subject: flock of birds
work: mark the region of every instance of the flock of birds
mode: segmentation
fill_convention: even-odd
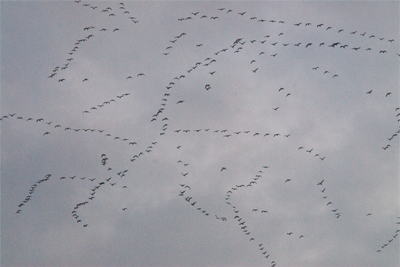
[[[275,35],[269,34],[256,39],[246,40],[238,37],[230,46],[215,50],[213,54],[203,60],[193,63],[189,69],[173,78],[165,84],[165,90],[153,115],[148,120],[152,123],[160,123],[159,138],[148,144],[140,144],[143,148],[129,159],[133,163],[154,150],[162,137],[168,134],[211,134],[225,138],[271,138],[275,140],[279,138],[286,140],[291,137],[291,133],[269,132],[246,130],[236,130],[204,128],[176,129],[169,131],[170,118],[164,113],[167,106],[171,103],[170,99],[177,84],[202,68],[211,76],[217,76],[219,72],[215,65],[223,53],[239,54],[246,49],[252,51],[253,57],[249,59],[248,69],[255,75],[261,75],[263,64],[268,60],[273,60],[281,55],[273,49],[279,46],[309,49],[350,49],[355,52],[361,50],[374,52],[380,54],[388,54],[387,50],[368,47],[351,47],[340,42],[328,43],[298,42],[290,43],[279,40],[286,34],[282,32]],[[191,194],[195,187],[190,181],[191,173],[187,169],[190,164],[181,159],[176,162],[181,169],[182,182],[177,185],[177,196],[188,203],[189,207],[204,215],[222,222],[233,220],[238,226],[239,231],[246,235],[249,241],[253,242],[264,258],[268,259],[273,256],[267,247],[252,231],[246,221],[245,217],[234,202],[234,195],[257,185],[271,166],[265,165],[261,166],[252,177],[227,189],[224,196],[225,202],[232,210],[231,215],[213,213]],[[108,186],[116,190],[124,190],[128,188],[126,181],[129,169],[115,171],[109,164],[107,154],[101,154],[100,163],[105,169],[105,177],[81,177],[77,174],[63,176],[55,178],[52,174],[47,174],[44,178],[37,181],[31,186],[25,199],[20,202],[16,214],[21,214],[39,186],[51,179],[58,180],[72,180],[89,183],[91,187],[86,200],[78,203],[72,208],[71,215],[76,222],[84,227],[89,226],[79,208],[91,203],[102,188]],[[101,134],[116,141],[121,141],[133,146],[138,145],[138,141],[131,138],[116,136],[102,129],[82,128],[75,128],[71,126],[66,126],[39,118],[26,117],[12,113],[1,117],[0,121],[17,119],[22,121],[40,123],[49,129],[42,135],[59,134],[67,132],[84,132]],[[69,56],[63,65],[55,67],[48,78],[61,77],[56,81],[65,83],[69,81],[62,75],[71,65],[81,46],[95,38],[97,34],[107,32],[115,33],[123,30],[119,28],[109,29],[104,28],[98,29],[94,26],[85,26],[82,31],[92,33],[76,41],[74,47],[68,52]],[[108,7],[101,9],[96,6],[77,0],[76,3],[93,10],[98,9],[108,17],[123,16],[135,24],[139,22],[137,18],[131,16],[131,12],[125,8],[125,3],[120,3],[115,7]],[[329,189],[324,178],[314,185],[320,191],[326,206],[338,220],[342,215],[339,209],[326,193]],[[376,36],[365,32],[338,30],[320,23],[314,26],[321,30],[334,32],[341,34],[359,35],[369,39],[375,39],[381,42],[386,41],[390,44],[396,40]],[[239,12],[224,8],[219,8],[218,12],[231,15],[236,15],[257,23],[285,24],[289,22],[279,20],[268,20],[252,16],[248,16],[247,12]],[[128,97],[131,93],[124,93],[113,99],[107,100],[102,103],[83,111],[90,119],[90,113],[113,104],[117,105],[122,98]],[[177,19],[181,22],[199,20],[219,20],[221,16],[212,16],[198,12],[192,12],[190,16]],[[174,50],[174,46],[189,34],[183,32],[174,36],[162,54],[168,57]],[[309,71],[334,79],[340,79],[340,73],[315,66]],[[326,157],[312,147],[299,146],[297,150],[305,153],[323,162]],[[286,87],[279,87],[274,90],[285,99],[292,97],[295,93]],[[267,216],[273,216],[267,207],[255,207],[250,211]],[[380,252],[392,242],[398,235],[399,229],[394,232],[391,238],[375,252]],[[286,236],[295,236],[301,240],[308,237],[304,234],[288,230]],[[297,22],[292,23],[293,27],[314,27],[312,23]],[[143,77],[146,73],[140,73],[126,77],[126,80]],[[386,139],[390,141],[400,134],[400,129],[393,133]],[[270,106],[271,113],[281,111],[281,106]],[[211,82],[204,85],[204,90],[209,91],[214,89]],[[180,99],[171,105],[185,105],[185,99]],[[395,108],[397,122],[400,122],[400,108]],[[91,83],[91,77],[82,77],[82,83]],[[281,182],[289,186],[293,179],[289,178]],[[230,172],[225,166],[221,166],[220,172]],[[195,49],[200,49],[205,45],[201,43],[196,45]],[[385,144],[381,149],[386,150],[392,146]],[[121,206],[121,213],[129,209],[125,206]],[[390,97],[392,92],[385,92],[385,98]],[[270,263],[272,267],[278,264],[273,259]],[[370,90],[365,94],[372,95],[374,90]],[[372,216],[372,212],[365,215]]]

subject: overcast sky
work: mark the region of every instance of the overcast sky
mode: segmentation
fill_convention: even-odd
[[[165,2],[102,2],[78,1],[2,1],[1,9],[1,266],[275,266],[399,266],[399,138],[400,134],[399,73],[399,3],[386,1],[356,2],[227,2],[217,1]]]

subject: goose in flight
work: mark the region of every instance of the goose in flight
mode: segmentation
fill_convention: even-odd
[[[324,181],[323,179],[321,182],[316,185],[322,185]]]
[[[371,94],[373,90],[371,90],[366,93],[367,94]]]
[[[225,166],[224,168],[223,166],[221,169],[221,173],[223,170],[226,170]]]
[[[145,76],[145,74],[144,73],[141,73],[137,74],[137,76]]]

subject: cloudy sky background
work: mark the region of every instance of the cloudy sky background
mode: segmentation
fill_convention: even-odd
[[[124,10],[118,2],[27,2],[1,2],[1,115],[1,160],[1,266],[269,266],[275,262],[280,266],[399,266],[399,237],[393,238],[399,228],[399,135],[399,93],[399,3],[392,2],[124,2]],[[76,204],[86,202],[76,210],[81,222],[71,216]],[[58,65],[54,78],[47,78]],[[102,153],[109,159],[102,165]],[[128,169],[123,178],[117,173]],[[37,183],[48,174],[49,180]],[[35,183],[34,193],[28,193]],[[32,199],[23,203],[29,194]],[[335,48],[328,46],[340,42]]]

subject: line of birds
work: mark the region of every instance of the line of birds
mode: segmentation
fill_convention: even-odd
[[[82,220],[78,214],[77,211],[81,206],[88,204],[95,199],[95,195],[97,191],[98,190],[103,186],[107,184],[113,188],[116,184],[117,186],[117,181],[114,182],[115,178],[112,182],[111,180],[115,177],[112,176],[108,178],[104,178],[104,181],[100,181],[97,185],[90,189],[90,196],[87,200],[83,202],[77,203],[72,212],[72,216],[75,218],[77,223],[80,223]],[[108,158],[107,158],[106,154],[102,154],[101,157],[101,165],[105,166],[107,163]],[[124,177],[129,170],[127,168],[126,170],[120,171],[115,174],[120,178]],[[125,184],[120,189],[124,189],[128,188]],[[124,207],[120,209],[123,211],[126,211],[127,209],[128,208]],[[109,167],[108,166],[107,171],[111,171],[113,169]],[[92,178],[94,179],[88,179],[92,182],[97,179],[96,178]],[[83,227],[88,227],[88,224],[83,224]],[[69,177],[72,179],[77,176],[72,176],[74,177]],[[83,178],[80,179],[83,180],[87,177]],[[62,177],[61,179],[66,177]]]
[[[251,186],[253,184],[258,184],[254,181],[256,181],[262,177],[261,173],[263,173],[263,170],[259,170],[255,176],[250,183],[245,186],[244,184],[240,185],[237,185],[226,192],[225,195],[226,204],[229,205],[234,213],[234,215],[233,219],[238,221],[238,225],[243,233],[248,236],[250,242],[255,241],[256,243],[256,238],[252,235],[250,229],[248,229],[248,225],[246,225],[246,221],[244,219],[240,214],[240,210],[234,205],[230,202],[233,200],[230,200],[234,192],[234,191]],[[267,254],[268,252],[263,245],[263,243],[259,243],[257,248],[266,260],[270,257],[270,254]],[[277,264],[276,263],[273,259],[271,262],[271,266],[275,266]],[[254,208],[253,207],[252,212],[258,212],[259,210],[258,208]],[[259,212],[263,213],[268,213],[268,211],[264,209]],[[270,167],[265,165],[261,168],[266,169]]]
[[[338,219],[340,218],[341,214],[338,210],[340,209],[336,208],[334,209],[332,209],[331,212],[333,212],[335,217]],[[317,182],[317,186],[321,186],[322,187],[325,180],[324,179],[322,180],[318,183]],[[326,205],[327,206],[332,205],[334,204],[330,201],[328,201]],[[325,187],[320,191],[324,194],[325,194],[326,187]],[[324,196],[323,198],[322,196],[322,199],[326,199],[329,197],[325,195]]]
[[[248,130],[244,131],[228,131],[227,129],[219,130],[212,130],[209,128],[204,129],[200,128],[202,129],[178,129],[173,131],[176,133],[188,133],[192,132],[198,133],[202,131],[212,133],[218,133],[222,134],[223,137],[228,137],[241,134],[241,133],[245,134],[249,134],[254,137],[257,136],[264,137],[268,136],[277,137],[282,136],[287,138],[291,136],[291,134],[286,134],[282,135],[279,133],[269,134],[271,133],[265,133],[265,134],[258,132],[252,133],[252,132]]]
[[[177,42],[180,37],[181,39],[181,37],[186,35],[187,34],[183,32],[183,33],[180,34],[174,37],[175,38],[171,41],[170,42],[170,43],[175,44],[176,40]],[[173,46],[170,45],[164,50],[168,50],[173,49]],[[167,56],[169,53],[165,53],[167,52],[163,53],[163,55]]]
[[[131,14],[130,11],[125,8],[125,4],[122,2],[120,2],[117,7],[122,13],[122,15],[129,16],[127,18],[131,19],[129,20],[135,23],[135,24],[139,22],[136,18],[130,15]],[[101,13],[108,13],[113,10],[111,7],[107,7],[103,9],[102,8]],[[92,8],[94,10],[98,8],[98,6],[94,6],[90,4],[82,4],[83,8],[84,7]],[[115,13],[112,13],[108,14],[108,17],[116,17],[116,15]],[[82,0],[76,0],[73,2],[78,3],[82,2],[80,1]]]
[[[101,108],[108,104],[112,104],[110,103],[115,102],[117,101],[114,99],[112,99],[108,101],[104,101],[103,104],[99,105],[97,105],[97,109],[96,107],[91,107],[90,110],[97,110],[99,108]],[[128,96],[131,94],[129,93],[124,93],[124,94],[116,96],[117,98],[121,99],[126,96]],[[84,113],[90,113],[90,111],[89,110],[85,110],[85,111],[82,112]]]
[[[398,234],[400,231],[400,229],[398,229],[394,232],[395,233],[391,235],[391,239],[389,239],[388,238],[387,243],[382,244],[380,249],[379,249],[375,252],[382,252],[382,250],[391,244],[398,235]],[[400,221],[399,221],[397,222],[396,223],[396,224],[400,224]],[[398,221],[400,218],[400,217],[397,217]]]
[[[254,16],[250,16],[250,21],[254,21],[263,23],[264,22],[275,23],[283,25],[285,24],[286,26],[286,22],[282,20],[274,20],[272,19],[267,21],[266,19],[258,19],[258,18]],[[185,18],[181,18],[177,21],[182,21],[191,20],[194,18],[190,16],[192,15],[197,18],[201,19],[209,17],[206,15],[202,15],[196,16],[200,13],[198,12],[192,12],[190,13],[192,14]],[[300,27],[302,23],[305,27],[314,25],[310,22],[305,23],[301,22],[297,23],[293,23],[293,26]],[[368,37],[369,38],[377,38],[375,39],[382,41],[386,39],[383,37],[377,37],[373,34]],[[318,23],[320,24],[316,24],[316,28],[322,28],[323,25],[324,27],[324,23]],[[353,31],[349,31],[348,33],[352,35],[354,35],[359,31],[357,30]],[[243,17],[248,12],[238,12],[237,14],[242,16]],[[343,29],[339,29],[337,32],[338,34],[346,31]],[[333,27],[329,26],[326,29],[326,31],[330,30],[334,30]],[[214,16],[210,16],[210,19],[219,19],[219,17]],[[226,14],[228,13],[235,12],[231,9],[227,10]],[[396,40],[392,39],[388,39],[388,42],[392,43]],[[219,8],[218,10],[222,12],[227,8]],[[360,33],[359,35],[365,37],[366,33],[365,31],[364,33]],[[283,36],[283,33],[279,34]]]
[[[31,199],[32,195],[35,191],[36,189],[39,185],[40,184],[49,180],[49,179],[52,175],[53,174],[48,174],[44,176],[44,178],[39,180],[32,185],[28,192],[30,193],[25,197],[25,199],[17,206],[21,209],[18,209],[16,212],[16,214],[20,214],[22,212],[21,208],[27,204]]]
[[[75,54],[80,47],[82,43],[87,41],[95,35],[91,34],[87,36],[76,41],[73,48],[67,54],[71,56]],[[48,77],[48,78],[52,78],[61,70],[65,70],[69,67],[69,63],[75,58],[71,57],[65,60],[69,62],[63,64],[63,67],[60,68],[59,66],[55,67],[52,72]],[[120,10],[124,10],[122,14],[128,15],[130,20],[135,23],[135,24],[139,22],[136,18],[131,16],[129,11],[125,9],[125,5],[122,1],[118,6],[119,11]],[[83,28],[83,31],[88,31],[92,30],[96,28],[95,26],[88,26]],[[93,6],[89,4],[82,4],[82,6],[91,8],[94,10],[99,7]],[[105,13],[107,13],[113,9],[111,7],[107,7],[100,12]],[[63,82],[67,80],[64,78],[60,78],[57,82]],[[101,32],[105,32],[108,30],[105,28],[103,28],[98,31]],[[116,32],[120,30],[119,28],[114,28],[111,32]],[[107,16],[111,17],[116,17],[115,13],[112,13]],[[82,82],[89,81],[89,79],[88,78],[84,78]],[[80,3],[80,1],[75,1],[76,3]]]
[[[66,127],[65,126],[64,131],[71,131],[80,132],[82,129],[82,132],[97,132],[102,133],[106,130],[95,129],[83,128],[76,128]],[[105,137],[110,137],[114,140],[118,140],[129,143],[127,144],[130,145],[137,145],[137,141],[134,141],[126,142],[130,140],[127,138],[122,138],[118,136],[113,136],[109,133],[105,133]],[[16,116],[15,117],[16,113],[2,116],[0,119],[1,122],[5,119],[12,118],[16,118],[17,120],[21,120],[25,119],[21,116]],[[52,123],[52,121],[48,122],[45,122],[43,118],[35,119],[34,119],[30,117],[25,121],[29,121],[44,122],[48,125],[50,126]],[[54,127],[55,129],[59,128],[63,128],[60,124],[56,124]],[[46,131],[43,135],[43,136],[51,134],[51,132]]]

